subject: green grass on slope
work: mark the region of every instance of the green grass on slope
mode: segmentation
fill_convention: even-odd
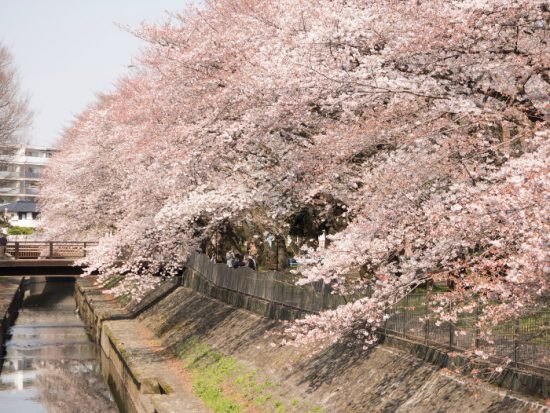
[[[233,357],[223,355],[195,337],[192,337],[183,343],[178,354],[184,363],[186,368],[192,372],[194,391],[205,403],[209,407],[217,413],[231,413],[246,412],[250,410],[275,413],[296,412],[323,413],[323,409],[295,399],[288,399],[280,385],[271,381],[260,378],[258,372],[252,370]]]

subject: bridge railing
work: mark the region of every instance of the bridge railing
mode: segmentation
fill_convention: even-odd
[[[97,242],[65,241],[16,241],[8,243],[6,251],[9,257],[17,260],[24,259],[77,259],[86,257],[90,249],[96,246]]]

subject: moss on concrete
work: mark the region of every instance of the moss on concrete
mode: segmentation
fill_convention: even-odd
[[[288,400],[285,396],[284,391],[278,383],[268,379],[262,378],[258,371],[251,369],[234,357],[225,355],[215,350],[206,343],[193,336],[186,340],[180,347],[178,354],[187,369],[191,370],[193,377],[193,387],[197,395],[203,399],[207,405],[217,413],[233,413],[251,411],[274,412],[280,413],[287,412],[323,412],[320,407],[311,405],[296,399]]]
[[[197,370],[208,364],[208,351],[220,353],[224,357],[233,357],[238,365],[245,366],[238,374],[234,371],[222,385],[226,395],[237,395],[246,406],[246,389],[250,388],[249,393],[254,394],[254,386],[262,387],[265,382],[276,383],[277,386],[264,389],[255,398],[258,404],[250,403],[247,408],[257,411],[274,411],[301,412],[314,411],[313,403],[330,412],[425,412],[440,411],[460,413],[464,412],[507,411],[511,412],[544,411],[542,402],[514,394],[477,381],[462,377],[411,355],[409,351],[403,351],[383,345],[367,352],[351,336],[349,341],[334,344],[322,349],[302,347],[279,346],[277,338],[284,328],[284,324],[260,317],[243,310],[234,308],[185,288],[180,288],[140,316],[140,320],[158,335],[173,352],[192,356],[193,343],[199,344],[194,360],[187,360],[186,366],[194,375],[193,362]],[[265,400],[272,410],[260,407]],[[302,407],[305,403],[311,403],[306,410]],[[275,405],[278,400],[284,403]]]
[[[276,338],[284,328],[283,324],[234,308],[185,288],[178,289],[140,314],[138,321],[153,330],[167,348],[179,356],[188,371],[195,391],[210,408],[217,412],[301,412],[320,413],[322,408],[329,412],[425,412],[440,411],[461,413],[466,412],[505,411],[510,412],[547,411],[543,400],[534,400],[456,375],[411,355],[410,349],[404,351],[383,345],[367,352],[354,340],[334,344],[322,349],[315,348],[279,346]],[[118,337],[126,337],[133,326],[133,321],[115,321],[113,325]],[[161,369],[152,366],[148,371],[151,377],[156,376]],[[101,308],[109,308],[109,302],[98,300]],[[189,408],[175,411],[194,411]]]

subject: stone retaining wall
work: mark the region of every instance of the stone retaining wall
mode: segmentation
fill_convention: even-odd
[[[475,369],[480,371],[477,377],[479,377],[502,388],[511,390],[529,396],[534,396],[541,399],[548,399],[550,396],[550,379],[533,371],[525,371],[513,368],[505,368],[501,374],[495,373],[494,366],[489,363],[482,360],[470,361],[463,355],[459,353],[450,353],[447,349],[439,348],[409,340],[402,337],[388,335],[382,337],[382,342],[386,345],[407,352],[416,357],[437,367],[454,370],[456,369],[467,373]]]
[[[231,269],[224,265],[211,263],[204,254],[195,253],[191,255],[188,265],[183,275],[183,286],[237,308],[241,308],[270,319],[291,321],[324,308],[331,308],[338,304],[342,304],[342,297],[333,295],[321,288],[305,288],[288,285],[282,282],[281,274],[275,272],[261,273],[246,269]],[[489,372],[484,375],[487,380],[504,388],[545,399],[550,397],[550,379],[532,370],[526,372],[516,368],[507,368],[500,374],[496,374],[489,364],[478,360],[475,364],[477,370]],[[443,368],[462,368],[467,362],[466,357],[456,354],[449,356],[449,350],[409,340],[381,330],[380,334],[384,335],[387,344],[407,351],[426,361]]]
[[[193,290],[224,302],[235,307],[245,309],[264,317],[279,320],[294,320],[310,313],[304,310],[279,303],[274,302],[251,295],[229,289],[216,285],[204,277],[199,272],[187,267],[183,279],[183,285]]]

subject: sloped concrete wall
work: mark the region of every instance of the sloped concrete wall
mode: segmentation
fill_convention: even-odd
[[[538,412],[548,411],[543,401],[521,396],[494,386],[457,375],[446,369],[424,362],[407,352],[385,345],[366,351],[351,340],[347,343],[333,344],[322,350],[307,348],[282,347],[278,345],[278,334],[284,329],[281,323],[261,317],[244,310],[235,308],[186,288],[180,288],[141,315],[139,319],[163,339],[172,351],[177,352],[183,343],[193,337],[203,341],[224,354],[234,356],[240,361],[283,384],[281,390],[287,398],[308,399],[322,405],[329,412],[488,412]]]
[[[343,303],[343,297],[331,294],[330,287],[321,283],[307,288],[291,285],[284,281],[285,274],[274,272],[257,272],[246,268],[232,269],[224,265],[211,263],[204,254],[193,253],[190,257],[187,267],[183,275],[183,285],[209,297],[219,300],[234,307],[244,309],[270,319],[290,321],[324,309],[331,308]],[[476,360],[475,369],[481,372],[477,375],[504,388],[545,399],[550,397],[550,379],[532,368],[528,371],[510,367],[499,374],[495,374],[493,366],[481,360]],[[404,350],[439,367],[457,369],[463,369],[467,365],[472,365],[471,361],[459,353],[449,356],[449,348],[433,341],[428,345],[413,338],[405,338],[397,333],[393,333],[391,327],[387,332],[385,328],[380,330],[387,344]],[[474,367],[469,367],[465,369],[471,371]]]

